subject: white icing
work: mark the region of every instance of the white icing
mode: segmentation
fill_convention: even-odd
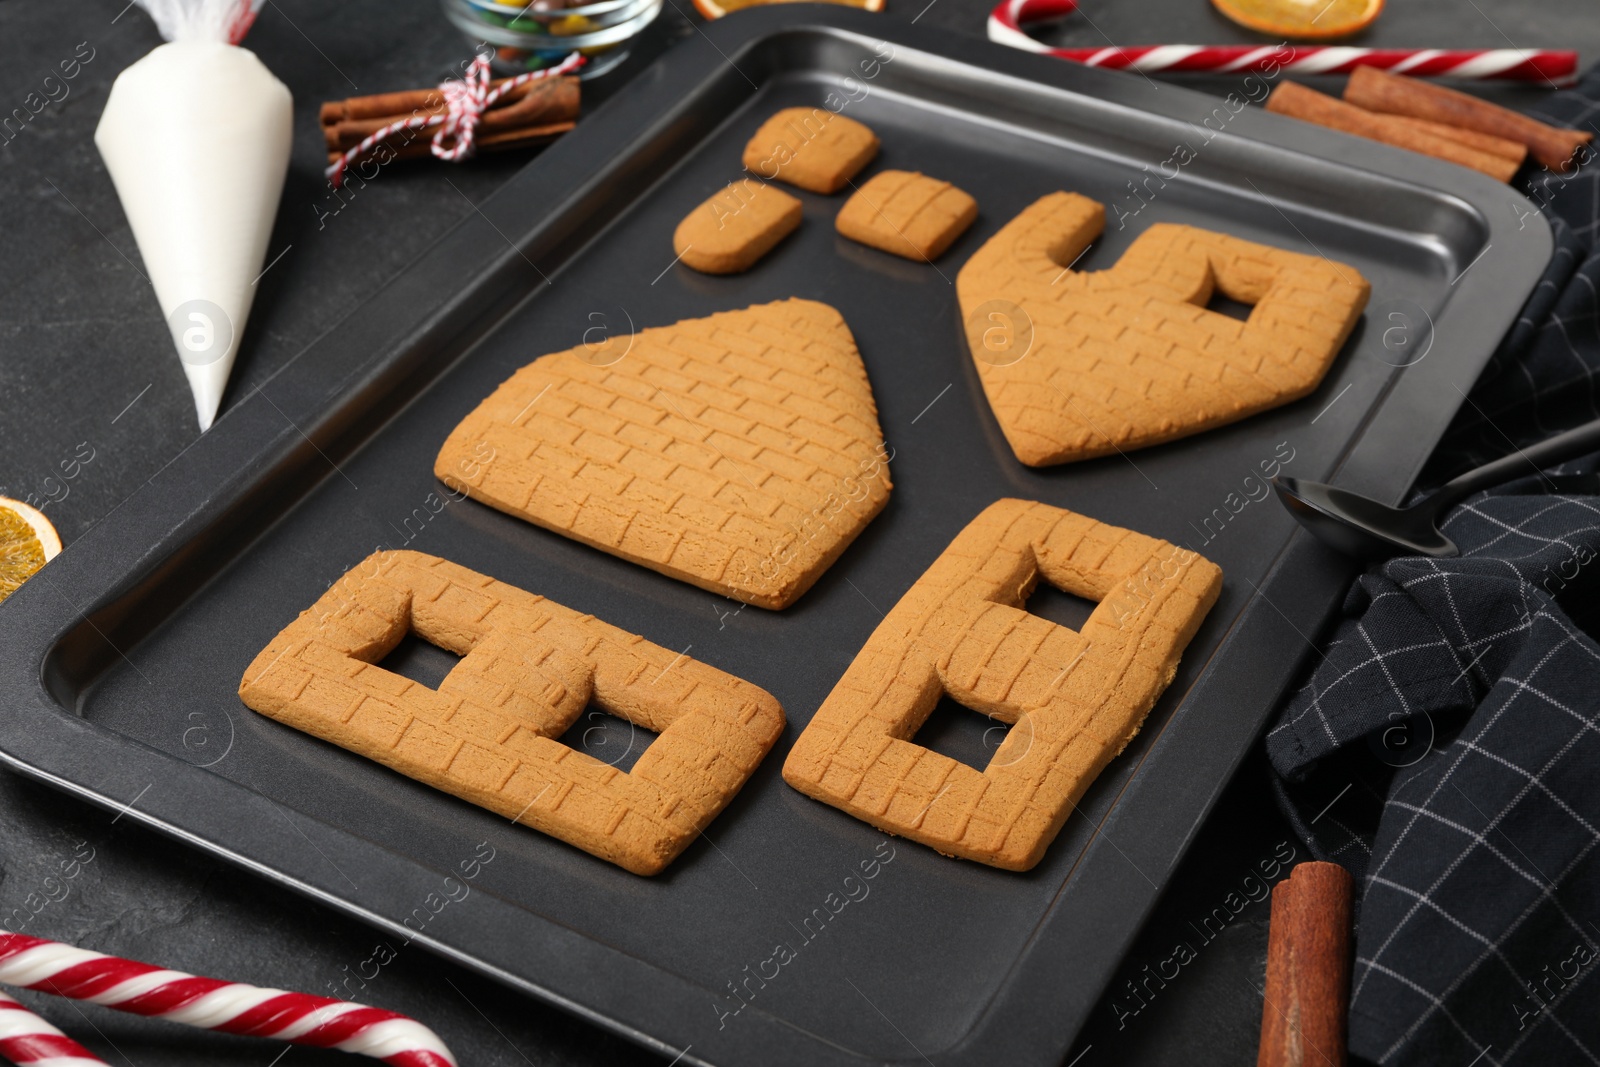
[[[160,46],[121,73],[113,85],[95,137],[128,218],[163,315],[167,317],[192,390],[201,429],[208,429],[218,409],[251,306],[286,174],[292,135],[292,100],[289,91],[250,51],[223,43],[187,39]],[[221,310],[222,322],[206,307],[194,308],[195,300]],[[172,317],[184,305],[190,305],[177,322]],[[226,343],[207,346],[225,333]]]

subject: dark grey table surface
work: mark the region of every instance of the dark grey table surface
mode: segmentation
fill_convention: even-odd
[[[0,111],[20,107],[61,59],[92,54],[66,89],[0,146],[0,293],[0,495],[39,497],[69,545],[197,437],[191,401],[132,237],[91,137],[114,76],[160,41],[147,17],[124,0],[11,0],[0,5]],[[661,1059],[605,1032],[412,948],[376,971],[369,963],[383,938],[359,924],[137,826],[0,771],[0,926],[203,974],[363,1000],[419,1017],[444,1036],[464,1065],[651,1063]],[[435,82],[469,50],[430,0],[268,1],[248,43],[291,89],[296,99],[295,153],[268,255],[276,259],[263,278],[228,397],[244,396],[389,279],[522,166],[539,164],[528,154],[491,157],[445,171],[441,165],[397,166],[355,196],[336,201],[324,185],[316,108],[321,100]],[[1257,863],[1301,848],[1273,808],[1260,754],[1248,761],[1217,806],[1068,1062],[1074,1064],[1237,1064],[1253,1060],[1260,1019],[1268,905],[1252,899],[1212,938],[1194,925],[1249,889]],[[1590,0],[1520,0],[1515,6],[1472,0],[1392,0],[1378,24],[1354,43],[1396,47],[1577,47],[1584,65],[1600,57],[1600,17]],[[210,1035],[30,993],[22,998],[109,1062],[117,1065],[335,1064],[348,1057],[261,1042]],[[1054,42],[1072,45],[1260,42],[1217,15],[1206,0],[1084,0],[1085,13],[1052,30]],[[687,0],[668,0],[668,11],[626,66],[590,86],[589,103],[621,91],[649,55],[694,31]],[[989,0],[890,0],[888,14],[982,36]],[[1155,985],[1145,979],[1182,938],[1198,949],[1175,980]],[[1535,103],[1547,87],[1488,90],[1502,103]],[[1172,81],[1211,90],[1208,78]]]

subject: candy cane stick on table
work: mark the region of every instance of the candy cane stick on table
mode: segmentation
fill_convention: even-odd
[[[108,1067],[103,1061],[12,998],[0,992],[0,1055],[15,1064],[36,1067]]]
[[[1023,29],[1028,24],[1062,18],[1077,10],[1077,0],[1002,0],[988,18],[988,36],[994,42],[1089,65],[1151,73],[1160,71],[1232,73],[1246,74],[1273,71],[1299,75],[1340,74],[1365,65],[1414,76],[1527,81],[1568,84],[1576,79],[1577,52],[1561,50],[1497,49],[1475,50],[1395,49],[1280,44],[1227,46],[1167,45],[1116,47],[1054,48],[1032,38]]]
[[[395,1067],[458,1067],[450,1051],[432,1031],[403,1015],[354,1003],[195,976],[24,935],[0,931],[0,982],[103,1005],[121,1011],[238,1035],[273,1038],[301,1045],[337,1049],[374,1058]],[[7,996],[0,1004],[0,1053],[17,1063],[53,1067],[84,1067],[103,1063]]]

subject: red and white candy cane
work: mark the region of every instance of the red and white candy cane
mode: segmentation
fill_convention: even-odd
[[[414,131],[439,127],[432,140],[432,155],[446,161],[455,162],[471,156],[474,151],[474,133],[481,115],[509,91],[531,81],[567,74],[581,67],[587,61],[583,55],[574,51],[555,66],[517,75],[494,89],[489,88],[490,56],[481,53],[472,61],[462,79],[450,79],[438,86],[446,108],[443,112],[415,115],[380,128],[347,151],[326,169],[326,175],[334,189],[341,186],[344,173],[352,163],[395,134],[407,130]]]
[[[104,1062],[50,1024],[7,995],[0,993],[0,1055],[15,1064],[42,1067],[108,1067]]]
[[[1156,45],[1120,47],[1054,48],[1032,38],[1023,29],[1030,24],[1061,18],[1077,10],[1077,0],[1003,0],[988,17],[988,36],[993,42],[1094,66],[1151,73],[1164,72],[1258,73],[1275,69],[1301,75],[1345,73],[1364,65],[1413,76],[1571,83],[1577,75],[1577,53],[1564,50],[1497,49],[1475,50],[1397,49],[1299,45]]]
[[[337,1049],[373,1058],[395,1067],[457,1067],[456,1060],[438,1036],[416,1021],[394,1012],[327,998],[199,977],[38,938],[0,931],[0,982],[94,1003],[115,1009],[237,1035],[272,1038],[300,1045]],[[16,1063],[44,1067],[88,1067],[104,1063],[13,1000],[0,994],[0,1053]]]

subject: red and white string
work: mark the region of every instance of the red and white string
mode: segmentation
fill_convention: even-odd
[[[579,52],[573,52],[555,66],[518,75],[490,90],[490,56],[481,53],[472,61],[462,79],[450,79],[438,86],[445,107],[442,112],[416,114],[381,128],[344,153],[326,169],[326,175],[334,189],[341,186],[344,173],[353,162],[370,152],[390,137],[403,131],[438,128],[432,139],[432,155],[445,161],[456,162],[471,156],[475,150],[475,132],[482,115],[509,91],[535,80],[568,74],[583,65],[586,60]]]
[[[237,1035],[272,1038],[300,1045],[337,1049],[377,1059],[393,1067],[458,1067],[452,1053],[430,1029],[398,1013],[343,1001],[196,976],[33,937],[0,931],[0,983],[95,1003],[121,1011]],[[27,1067],[103,1067],[105,1063],[11,998],[0,993],[0,1055]]]
[[[1026,25],[1062,18],[1077,10],[1077,0],[1003,0],[988,17],[988,37],[995,42],[1088,65],[1146,73],[1171,72],[1259,73],[1270,70],[1299,75],[1340,74],[1364,65],[1412,76],[1572,83],[1577,73],[1577,53],[1566,50],[1495,49],[1466,50],[1394,49],[1283,44],[1213,46],[1191,45],[1152,45],[1121,47],[1053,48],[1026,34]]]
[[[252,27],[264,0],[239,0],[228,20],[226,30],[228,43],[238,46]]]

